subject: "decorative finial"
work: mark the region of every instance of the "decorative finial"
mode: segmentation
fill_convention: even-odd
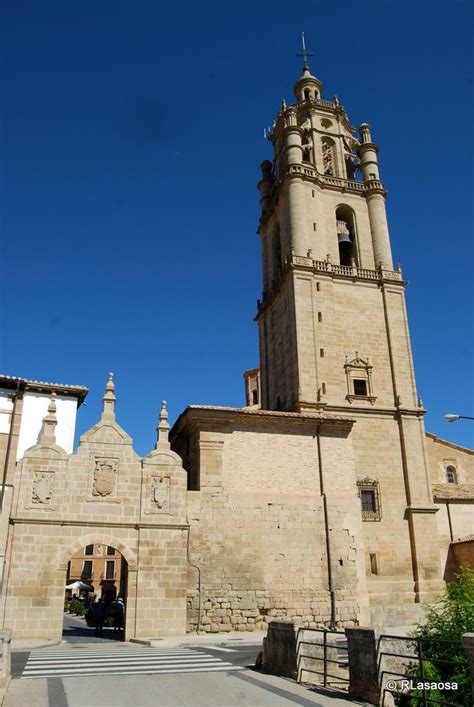
[[[283,111],[286,110],[287,106],[286,100],[283,97],[282,101],[281,108]]]
[[[162,406],[161,411],[159,417],[159,423],[157,427],[157,443],[156,447],[161,444],[165,444],[169,446],[168,438],[168,434],[170,427],[168,420],[168,414],[166,406],[167,402],[162,400]]]
[[[55,391],[52,391],[51,396],[51,398],[48,407],[48,413],[54,415],[56,412],[56,395]]]
[[[337,107],[338,106],[340,105],[339,100],[337,94],[335,94],[334,97],[334,103]]]
[[[305,41],[305,36],[303,31],[302,34],[301,32],[303,52],[301,53],[297,53],[297,56],[300,56],[304,58],[303,72],[304,71],[309,71],[309,66],[308,57],[314,56],[313,55],[313,53],[308,51],[306,48]]]
[[[56,410],[56,393],[52,390],[50,401],[48,405],[47,414],[44,418],[42,428],[39,437],[39,443],[46,444],[56,444],[55,431],[57,423]]]
[[[106,390],[105,394],[103,398],[103,409],[102,418],[113,420],[115,420],[115,405],[116,397],[114,394],[115,385],[113,381],[113,373],[108,373],[108,380],[106,386]]]

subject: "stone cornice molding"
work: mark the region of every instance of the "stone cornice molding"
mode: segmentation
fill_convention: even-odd
[[[327,411],[339,413],[345,413],[350,412],[351,415],[369,415],[372,417],[378,415],[395,419],[398,415],[401,412],[404,417],[422,417],[426,414],[426,410],[417,408],[415,409],[403,408],[401,410],[394,405],[393,407],[378,407],[374,405],[373,407],[363,407],[355,405],[351,405],[350,411],[346,406],[328,404]]]
[[[334,279],[349,280],[353,282],[369,282],[376,283],[380,286],[392,285],[396,287],[404,287],[407,283],[403,278],[401,270],[391,271],[381,268],[377,270],[366,268],[360,268],[356,266],[344,266],[327,261],[319,261],[309,257],[292,254],[286,257],[286,263],[279,281],[274,286],[270,292],[264,294],[263,299],[257,301],[257,314],[253,320],[257,321],[263,312],[270,307],[280,291],[289,273],[293,271],[302,271],[314,274],[330,277]]]
[[[405,512],[406,515],[421,514],[434,514],[438,512],[439,508],[433,504],[432,505],[426,504],[412,504],[406,507]]]
[[[233,427],[242,425],[274,430],[276,426],[284,428],[293,428],[298,427],[313,431],[318,427],[323,431],[331,429],[337,429],[349,433],[356,420],[347,416],[328,415],[315,412],[288,412],[257,409],[253,410],[242,408],[231,408],[212,406],[188,406],[181,414],[170,432],[172,443],[186,429],[198,429],[211,427],[218,432],[231,432]]]
[[[278,201],[278,197],[281,190],[287,183],[295,179],[300,179],[311,182],[322,189],[327,189],[337,191],[343,194],[347,193],[358,194],[362,197],[366,198],[375,193],[379,193],[386,197],[387,194],[382,181],[378,179],[374,179],[364,182],[356,180],[352,180],[334,176],[323,175],[317,171],[314,167],[306,163],[288,165],[285,172],[278,182],[274,181],[274,192],[265,210],[260,217],[258,233],[260,228],[266,225]],[[290,129],[295,130],[294,125]]]
[[[122,528],[133,529],[138,531],[142,529],[178,529],[189,530],[190,526],[188,523],[172,523],[158,522],[154,523],[112,522],[104,522],[92,520],[71,520],[43,518],[11,517],[8,522],[12,525],[20,524],[49,525],[67,527],[102,528]]]
[[[379,150],[378,146],[372,142],[368,142],[364,143],[364,142],[358,146],[357,150],[359,154],[363,154],[365,152],[369,150],[374,152],[378,155]]]

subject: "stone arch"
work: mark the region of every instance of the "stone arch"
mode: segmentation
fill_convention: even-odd
[[[346,203],[339,203],[335,208],[336,227],[338,238],[339,261],[341,265],[349,266],[354,258],[356,265],[359,265],[358,248],[358,236],[356,214],[353,208]]]
[[[66,571],[68,562],[75,553],[88,545],[97,545],[95,544],[107,545],[114,548],[119,551],[126,561],[128,565],[129,571],[136,571],[137,567],[137,558],[134,552],[115,537],[110,535],[94,533],[95,534],[81,536],[80,538],[66,548],[60,551],[60,557],[58,569],[61,571]]]

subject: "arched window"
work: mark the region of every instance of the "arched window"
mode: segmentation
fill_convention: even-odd
[[[454,484],[457,483],[457,479],[456,470],[454,466],[451,465],[446,467],[446,482],[450,484]]]
[[[257,405],[258,403],[258,394],[257,390],[253,390],[252,393],[252,401],[253,405]]]
[[[357,242],[356,235],[356,228],[355,215],[351,208],[345,205],[341,205],[336,210],[336,222],[338,242],[339,258],[340,265],[350,266],[353,260],[358,266]]]
[[[305,162],[312,162],[312,146],[311,131],[307,128],[303,131],[302,142],[302,160]]]
[[[336,176],[335,144],[330,138],[323,138],[321,142],[322,144],[323,172],[324,175],[332,176]]]

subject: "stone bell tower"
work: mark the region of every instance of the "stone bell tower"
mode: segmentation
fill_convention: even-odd
[[[385,206],[386,191],[379,175],[378,150],[367,123],[360,125],[358,138],[339,99],[323,100],[321,81],[310,73],[306,51],[303,72],[294,87],[295,103],[282,105],[268,136],[273,148],[273,162],[263,161],[259,187],[262,212],[258,231],[262,246],[263,294],[257,310],[261,366],[261,407],[268,410],[351,415],[356,421],[352,437],[360,495],[365,481],[367,505],[365,523],[369,588],[372,604],[418,602],[433,594],[438,586],[438,552],[428,540],[436,534],[433,503],[427,471],[423,421],[424,410],[416,390],[401,269],[394,269]],[[394,532],[398,533],[398,556],[394,558]]]

